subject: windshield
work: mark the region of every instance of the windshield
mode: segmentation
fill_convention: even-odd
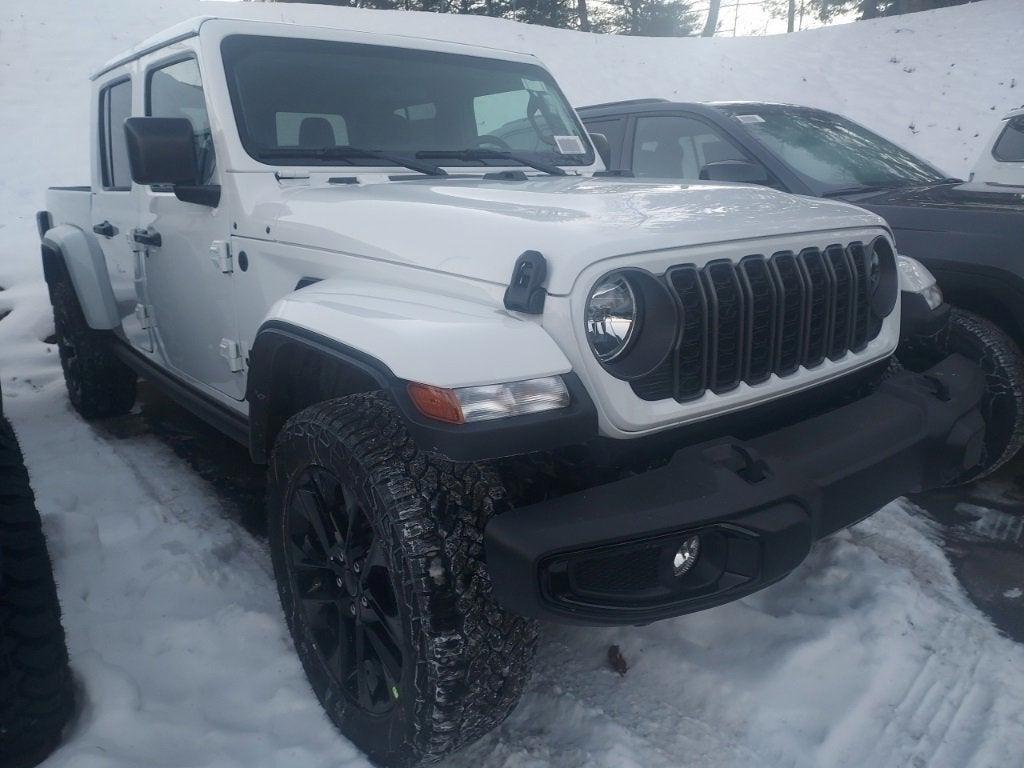
[[[592,164],[594,153],[580,124],[551,76],[541,67],[532,64],[401,48],[283,37],[233,36],[222,41],[222,52],[232,104],[244,148],[255,158],[276,165],[330,165],[395,166],[395,159],[416,157],[417,153],[461,153],[472,148],[492,151],[445,156],[442,165],[527,165],[531,162],[563,166]],[[337,151],[337,147],[357,148],[366,152]],[[390,157],[371,157],[370,152]]]
[[[886,188],[925,184],[943,180],[944,174],[894,144],[849,120],[833,114],[809,110],[748,105],[723,108],[743,125],[757,140],[799,174],[819,194],[863,187]]]

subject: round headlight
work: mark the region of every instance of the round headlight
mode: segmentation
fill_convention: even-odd
[[[588,300],[586,310],[586,331],[588,339],[596,357],[603,363],[609,363],[622,355],[629,346],[636,332],[638,310],[636,295],[627,278],[620,274],[613,274],[603,279],[595,285]]]

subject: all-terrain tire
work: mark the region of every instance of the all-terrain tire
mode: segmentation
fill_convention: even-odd
[[[88,326],[70,278],[65,271],[51,288],[56,340],[65,382],[72,405],[86,420],[121,415],[128,412],[135,403],[137,379],[136,374],[117,357],[111,348],[109,332],[93,330]]]
[[[0,418],[0,768],[23,768],[36,765],[57,745],[72,708],[72,683],[58,601],[51,565],[29,481],[14,434],[6,420]]]
[[[268,526],[274,569],[287,622],[311,685],[335,725],[378,765],[411,766],[434,762],[487,733],[502,721],[517,704],[529,674],[537,640],[537,623],[505,611],[495,602],[483,557],[483,525],[508,504],[497,473],[488,465],[456,463],[420,450],[408,435],[400,416],[382,393],[350,395],[315,405],[290,418],[275,442],[268,482]],[[394,594],[394,616],[386,619],[398,639],[400,671],[384,669],[389,646],[370,663],[343,665],[349,651],[333,653],[325,626],[346,613],[362,616],[360,605],[382,606]],[[336,528],[323,547],[312,541],[321,534],[315,525],[305,525],[302,510],[320,506],[333,511],[319,518]],[[383,626],[371,614],[357,627],[353,617],[334,633],[338,638]],[[383,680],[394,701],[363,692]],[[328,548],[333,571],[314,572]],[[366,683],[351,675],[353,668],[367,669]],[[356,590],[377,590],[366,602]],[[367,586],[354,586],[359,572]]]
[[[961,354],[979,365],[986,375],[986,394],[981,404],[986,428],[983,462],[959,478],[958,483],[970,483],[991,474],[1013,457],[1024,443],[1024,359],[1014,341],[1001,329],[990,321],[972,312],[954,307],[951,313],[950,328],[948,340],[949,352]]]

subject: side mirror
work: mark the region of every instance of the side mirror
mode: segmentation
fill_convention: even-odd
[[[771,182],[767,171],[761,164],[742,160],[726,160],[708,163],[702,167],[699,176],[701,180],[732,182],[765,185]]]
[[[609,141],[606,135],[601,133],[589,133],[591,140],[606,169],[611,169],[611,150]]]
[[[219,204],[220,187],[215,185],[199,185],[197,177],[197,164],[193,126],[187,118],[132,117],[126,120],[124,126],[131,175],[134,182],[141,185],[173,185],[175,196],[184,201],[214,207]]]

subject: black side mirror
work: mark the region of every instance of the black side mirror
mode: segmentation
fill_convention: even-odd
[[[770,178],[766,169],[761,164],[742,160],[725,160],[708,163],[702,167],[699,176],[701,180],[732,182],[765,185],[770,184]]]
[[[605,134],[592,132],[589,135],[594,146],[606,169],[611,169],[611,150],[609,140]]]
[[[220,187],[215,185],[199,185],[197,177],[197,163],[192,123],[185,118],[133,117],[127,119],[124,125],[130,170],[133,181],[141,185],[172,185],[176,196],[183,201],[215,207],[219,204]]]

